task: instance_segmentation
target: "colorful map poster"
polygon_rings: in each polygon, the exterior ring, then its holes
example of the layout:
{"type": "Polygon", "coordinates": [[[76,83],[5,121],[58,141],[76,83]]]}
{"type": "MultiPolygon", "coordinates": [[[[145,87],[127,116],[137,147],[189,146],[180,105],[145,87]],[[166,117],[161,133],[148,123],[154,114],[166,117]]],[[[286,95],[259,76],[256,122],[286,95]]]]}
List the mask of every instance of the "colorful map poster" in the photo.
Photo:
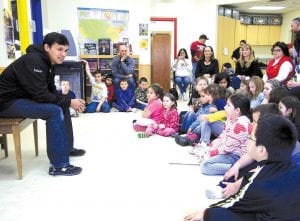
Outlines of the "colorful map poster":
{"type": "Polygon", "coordinates": [[[94,8],[77,8],[79,21],[79,40],[80,54],[84,54],[84,43],[97,43],[100,38],[106,38],[111,40],[111,44],[119,42],[122,42],[123,38],[128,38],[128,29],[129,11],[125,10],[104,9],[94,8]]]}

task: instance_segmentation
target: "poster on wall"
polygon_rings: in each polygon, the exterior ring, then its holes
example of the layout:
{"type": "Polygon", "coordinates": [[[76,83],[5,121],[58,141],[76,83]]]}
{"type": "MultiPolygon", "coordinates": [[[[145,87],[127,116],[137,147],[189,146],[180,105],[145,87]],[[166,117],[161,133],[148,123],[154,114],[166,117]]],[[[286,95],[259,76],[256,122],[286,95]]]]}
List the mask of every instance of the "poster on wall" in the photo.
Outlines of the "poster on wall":
{"type": "Polygon", "coordinates": [[[140,49],[142,49],[147,50],[148,48],[148,38],[144,38],[146,39],[140,39],[139,45],[140,49]]]}
{"type": "Polygon", "coordinates": [[[129,11],[127,10],[102,9],[99,8],[77,8],[79,23],[79,40],[80,54],[84,54],[84,43],[96,43],[99,48],[99,39],[110,39],[110,49],[114,43],[122,42],[124,38],[128,39],[128,31],[129,11]]]}
{"type": "Polygon", "coordinates": [[[4,20],[4,24],[5,40],[7,51],[7,56],[9,59],[14,58],[15,58],[15,51],[14,36],[13,30],[12,17],[10,13],[5,9],[3,11],[4,20]]]}
{"type": "Polygon", "coordinates": [[[148,34],[148,24],[139,24],[139,35],[142,36],[147,36],[148,34]]]}

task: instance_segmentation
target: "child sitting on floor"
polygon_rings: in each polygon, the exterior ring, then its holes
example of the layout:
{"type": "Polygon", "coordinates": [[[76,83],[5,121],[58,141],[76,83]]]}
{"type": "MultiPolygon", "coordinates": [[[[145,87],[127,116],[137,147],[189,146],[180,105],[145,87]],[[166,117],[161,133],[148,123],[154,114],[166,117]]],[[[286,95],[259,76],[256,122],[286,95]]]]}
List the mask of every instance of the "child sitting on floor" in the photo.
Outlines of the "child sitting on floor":
{"type": "Polygon", "coordinates": [[[241,94],[234,94],[228,98],[227,103],[225,107],[227,118],[224,129],[220,136],[214,140],[212,142],[208,147],[208,152],[206,153],[199,154],[199,158],[205,158],[201,165],[201,170],[203,174],[212,175],[223,175],[230,167],[234,163],[245,153],[246,149],[246,144],[248,135],[250,131],[251,127],[250,121],[248,117],[249,115],[250,101],[245,95],[241,94]]]}
{"type": "Polygon", "coordinates": [[[300,192],[300,167],[292,167],[290,160],[291,155],[297,140],[297,131],[294,125],[288,120],[281,116],[269,114],[259,119],[256,130],[253,130],[251,134],[248,138],[247,151],[251,158],[258,162],[258,166],[253,170],[249,172],[238,180],[238,190],[231,197],[211,205],[204,212],[198,211],[191,213],[184,217],[184,221],[205,220],[205,221],[224,220],[236,221],[241,220],[253,221],[258,220],[300,220],[300,200],[299,196],[300,192]]]}
{"type": "Polygon", "coordinates": [[[162,136],[166,136],[165,137],[174,135],[178,130],[179,124],[179,118],[177,110],[177,103],[175,98],[173,94],[169,93],[166,93],[163,98],[163,111],[161,120],[157,123],[148,126],[145,132],[141,132],[137,134],[139,138],[143,138],[148,137],[155,133],[162,136]]]}
{"type": "Polygon", "coordinates": [[[195,90],[193,87],[192,94],[188,103],[190,110],[188,111],[184,111],[180,112],[181,125],[180,126],[179,132],[182,133],[186,133],[188,129],[195,119],[195,114],[198,110],[201,104],[199,99],[200,97],[200,92],[204,89],[208,87],[208,82],[207,78],[203,77],[199,77],[196,79],[195,90]]]}
{"type": "Polygon", "coordinates": [[[95,71],[92,75],[87,61],[84,61],[86,69],[86,72],[92,86],[91,97],[91,101],[86,107],[86,113],[102,112],[106,113],[110,112],[110,107],[107,101],[107,88],[104,82],[102,82],[102,75],[100,71],[95,71]]]}
{"type": "Polygon", "coordinates": [[[260,77],[256,76],[252,76],[249,82],[249,86],[250,104],[250,108],[252,109],[261,104],[264,99],[263,88],[264,90],[264,84],[263,80],[260,77]]]}
{"type": "Polygon", "coordinates": [[[108,94],[107,96],[107,100],[110,106],[111,107],[114,100],[114,90],[115,92],[113,81],[113,76],[112,74],[108,74],[105,78],[105,83],[107,88],[108,94]]]}
{"type": "Polygon", "coordinates": [[[111,105],[121,112],[130,112],[135,111],[135,101],[134,90],[130,87],[134,87],[133,86],[129,86],[129,83],[127,79],[121,79],[119,83],[119,86],[116,91],[116,101],[111,105]]]}
{"type": "Polygon", "coordinates": [[[147,95],[148,82],[146,78],[145,77],[141,77],[139,81],[139,85],[137,89],[135,91],[136,103],[136,107],[139,109],[144,110],[148,102],[147,95]]]}
{"type": "Polygon", "coordinates": [[[142,113],[142,118],[133,121],[133,127],[135,131],[140,132],[145,132],[148,126],[156,123],[160,124],[159,123],[161,120],[163,111],[162,100],[161,100],[163,96],[163,91],[162,87],[158,84],[153,84],[148,88],[147,92],[148,104],[142,113]]]}

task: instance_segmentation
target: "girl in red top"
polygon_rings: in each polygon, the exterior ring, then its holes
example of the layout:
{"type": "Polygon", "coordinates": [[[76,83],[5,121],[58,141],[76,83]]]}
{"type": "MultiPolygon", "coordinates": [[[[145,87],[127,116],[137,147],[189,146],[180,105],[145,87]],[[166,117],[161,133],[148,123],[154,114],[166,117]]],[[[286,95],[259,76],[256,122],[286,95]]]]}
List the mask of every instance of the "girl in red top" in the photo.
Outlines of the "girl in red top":
{"type": "Polygon", "coordinates": [[[160,121],[151,125],[148,126],[145,132],[146,133],[138,133],[138,138],[143,138],[148,137],[155,133],[159,135],[167,137],[168,136],[174,135],[178,131],[179,125],[179,116],[177,110],[177,103],[175,98],[173,94],[169,93],[166,93],[163,98],[163,112],[160,121]]]}
{"type": "Polygon", "coordinates": [[[289,57],[289,53],[288,46],[283,42],[276,42],[273,46],[271,50],[273,54],[274,58],[269,61],[267,65],[266,71],[266,75],[263,76],[264,81],[272,79],[276,79],[282,83],[282,84],[286,84],[291,78],[291,77],[295,75],[295,68],[291,58],[289,57]]]}

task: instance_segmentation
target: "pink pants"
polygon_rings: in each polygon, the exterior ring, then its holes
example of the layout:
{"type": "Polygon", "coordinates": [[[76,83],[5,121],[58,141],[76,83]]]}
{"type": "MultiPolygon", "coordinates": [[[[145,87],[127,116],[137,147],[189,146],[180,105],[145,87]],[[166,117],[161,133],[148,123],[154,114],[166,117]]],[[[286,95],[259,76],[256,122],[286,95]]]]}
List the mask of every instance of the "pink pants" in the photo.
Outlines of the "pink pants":
{"type": "Polygon", "coordinates": [[[163,136],[167,137],[172,135],[176,133],[176,131],[172,128],[157,129],[153,126],[155,125],[151,125],[149,126],[148,126],[145,132],[151,135],[155,133],[161,136],[163,136]]]}

